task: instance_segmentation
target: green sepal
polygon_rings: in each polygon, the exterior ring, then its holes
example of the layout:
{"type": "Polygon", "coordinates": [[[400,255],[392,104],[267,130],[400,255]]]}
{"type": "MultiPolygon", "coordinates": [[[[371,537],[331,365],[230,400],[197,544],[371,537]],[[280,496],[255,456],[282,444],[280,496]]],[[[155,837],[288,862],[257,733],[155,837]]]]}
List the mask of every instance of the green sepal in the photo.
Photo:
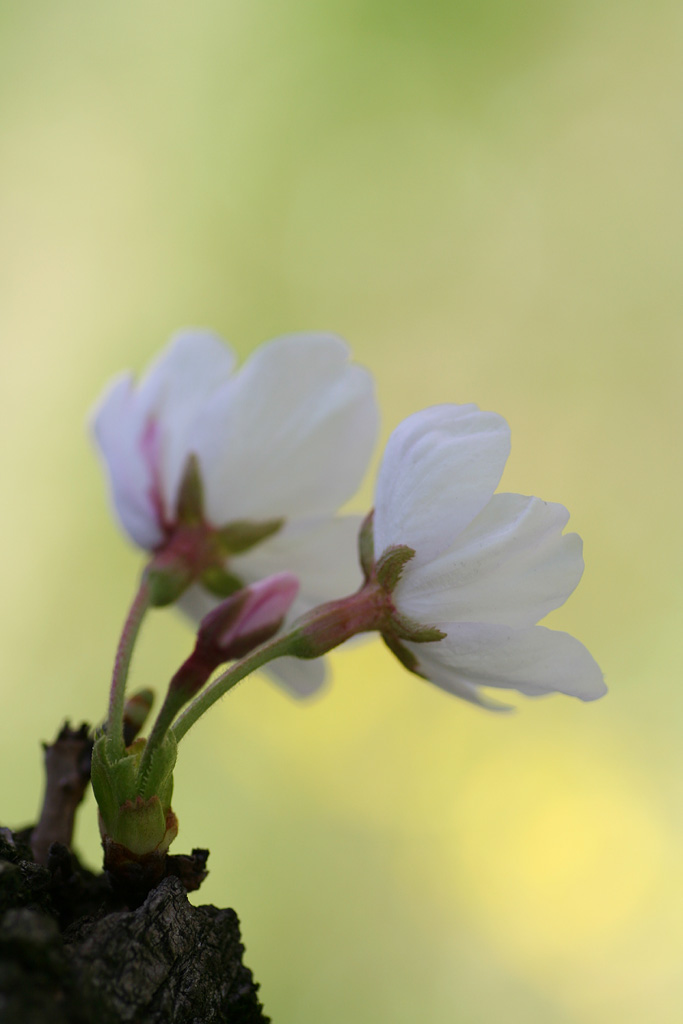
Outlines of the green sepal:
{"type": "Polygon", "coordinates": [[[393,630],[396,636],[401,639],[417,643],[424,643],[435,642],[444,639],[447,634],[441,630],[434,626],[426,626],[396,612],[392,613],[392,624],[393,630]]]}
{"type": "Polygon", "coordinates": [[[106,743],[106,735],[102,734],[96,739],[92,753],[91,776],[93,789],[103,822],[107,831],[112,827],[118,814],[118,810],[122,803],[133,798],[137,795],[136,785],[139,756],[137,752],[129,753],[113,761],[109,760],[106,743]]]}
{"type": "Polygon", "coordinates": [[[434,642],[442,639],[447,635],[435,627],[424,627],[410,621],[404,617],[394,615],[392,619],[392,630],[381,634],[386,645],[404,666],[411,672],[424,677],[419,665],[419,659],[413,651],[407,648],[402,641],[419,642],[434,642]]]}
{"type": "Polygon", "coordinates": [[[243,581],[237,576],[218,565],[214,565],[205,570],[200,577],[201,584],[214,595],[223,598],[229,597],[244,587],[243,581]]]}
{"type": "Polygon", "coordinates": [[[399,581],[406,563],[415,556],[415,550],[405,545],[393,545],[385,550],[376,565],[376,576],[379,583],[386,592],[392,593],[399,581]]]}
{"type": "Polygon", "coordinates": [[[150,604],[155,607],[163,607],[174,603],[193,582],[193,574],[191,569],[182,559],[164,557],[165,552],[161,552],[158,556],[155,556],[144,570],[144,580],[149,588],[150,604]]]}
{"type": "Polygon", "coordinates": [[[408,670],[415,673],[418,673],[418,660],[414,653],[404,646],[395,635],[387,633],[382,633],[382,638],[389,649],[408,670]]]}
{"type": "Polygon", "coordinates": [[[374,509],[368,513],[361,526],[358,541],[360,562],[366,581],[371,577],[374,567],[374,532],[373,527],[374,513],[374,509]]]}
{"type": "Polygon", "coordinates": [[[190,454],[187,459],[179,488],[176,506],[176,517],[178,522],[187,526],[197,525],[204,521],[204,491],[200,473],[198,459],[195,454],[190,454]]]}
{"type": "Polygon", "coordinates": [[[276,533],[281,529],[285,522],[282,517],[261,522],[253,522],[246,520],[238,520],[230,523],[215,532],[222,550],[226,556],[243,553],[276,533]]]}
{"type": "Polygon", "coordinates": [[[173,789],[173,772],[177,757],[177,743],[174,732],[170,728],[165,734],[161,742],[152,752],[148,769],[144,778],[137,778],[137,792],[147,799],[156,794],[160,799],[165,810],[170,807],[173,789]]]}

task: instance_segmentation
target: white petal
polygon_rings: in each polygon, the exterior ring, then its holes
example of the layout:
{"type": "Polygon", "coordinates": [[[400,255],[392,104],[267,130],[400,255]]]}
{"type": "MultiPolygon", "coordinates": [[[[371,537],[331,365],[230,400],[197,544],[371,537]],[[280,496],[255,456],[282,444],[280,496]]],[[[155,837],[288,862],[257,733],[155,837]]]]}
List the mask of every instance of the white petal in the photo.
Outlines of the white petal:
{"type": "Polygon", "coordinates": [[[377,414],[372,379],[365,369],[349,364],[349,350],[342,340],[326,335],[303,334],[281,337],[259,347],[231,381],[210,401],[196,433],[207,483],[207,510],[210,519],[219,526],[234,518],[260,519],[313,515],[334,511],[356,491],[367,466],[377,431],[377,414]]]}
{"type": "Polygon", "coordinates": [[[284,526],[281,531],[244,554],[233,558],[230,565],[232,571],[247,582],[252,582],[273,574],[286,571],[294,573],[300,581],[300,591],[289,619],[321,603],[344,597],[358,589],[363,580],[357,551],[358,535],[362,519],[356,516],[340,516],[306,520],[297,520],[284,526]]]}
{"type": "Polygon", "coordinates": [[[389,438],[378,476],[374,520],[375,553],[378,558],[390,545],[406,545],[415,549],[416,555],[410,564],[411,570],[435,557],[452,544],[455,538],[488,503],[500,479],[510,448],[509,428],[505,420],[494,413],[481,411],[474,405],[440,405],[418,412],[402,422],[389,438]]]}
{"type": "Polygon", "coordinates": [[[601,670],[586,648],[570,635],[538,626],[521,629],[514,629],[496,624],[472,623],[438,623],[439,627],[448,633],[443,640],[424,644],[406,643],[407,647],[416,655],[421,669],[432,682],[450,692],[462,695],[462,688],[485,686],[516,690],[528,696],[559,692],[587,701],[599,698],[606,692],[601,670]]]}
{"type": "Polygon", "coordinates": [[[283,657],[264,667],[263,671],[291,695],[297,698],[305,698],[309,697],[319,690],[327,680],[327,666],[325,658],[306,660],[288,657],[283,657]]]}
{"type": "Polygon", "coordinates": [[[122,526],[139,546],[150,550],[161,542],[163,535],[155,499],[155,482],[152,468],[144,457],[141,442],[145,427],[145,411],[140,406],[134,388],[131,374],[126,373],[114,378],[92,414],[92,430],[109,477],[112,500],[122,526]]]}
{"type": "Polygon", "coordinates": [[[198,585],[193,585],[181,595],[176,605],[184,614],[194,622],[198,624],[201,620],[220,603],[220,599],[212,595],[202,587],[198,585]]]}
{"type": "Polygon", "coordinates": [[[219,337],[210,331],[197,329],[177,333],[147,371],[139,387],[139,403],[149,416],[155,416],[160,428],[160,484],[167,517],[173,519],[179,484],[190,452],[196,454],[202,463],[202,452],[197,447],[193,429],[197,419],[204,410],[209,399],[229,378],[235,361],[234,353],[219,337]]]}
{"type": "Polygon", "coordinates": [[[516,627],[531,626],[566,600],[578,583],[583,572],[582,543],[577,534],[561,535],[570,515],[562,505],[544,502],[537,498],[511,494],[497,494],[461,534],[450,549],[431,562],[408,570],[393,594],[397,609],[417,621],[428,625],[431,621],[494,622],[516,627]]]}
{"type": "Polygon", "coordinates": [[[228,378],[235,363],[235,355],[225,341],[212,331],[198,328],[175,332],[161,353],[151,362],[139,384],[140,401],[147,409],[161,406],[170,409],[188,402],[197,407],[201,405],[205,396],[228,378]],[[204,397],[197,399],[196,393],[204,397]]]}

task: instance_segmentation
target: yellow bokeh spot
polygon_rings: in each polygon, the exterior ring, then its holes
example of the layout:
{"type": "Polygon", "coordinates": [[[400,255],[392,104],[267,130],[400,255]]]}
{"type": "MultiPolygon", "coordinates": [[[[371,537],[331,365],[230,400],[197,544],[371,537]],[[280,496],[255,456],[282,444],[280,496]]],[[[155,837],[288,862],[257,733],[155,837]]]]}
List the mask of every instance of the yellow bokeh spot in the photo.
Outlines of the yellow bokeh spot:
{"type": "Polygon", "coordinates": [[[578,775],[565,750],[530,751],[522,771],[499,758],[491,758],[477,774],[467,777],[450,825],[457,834],[457,864],[450,876],[460,898],[464,897],[479,925],[490,931],[493,939],[523,963],[570,955],[584,957],[587,947],[608,943],[636,924],[654,894],[667,854],[667,837],[656,813],[626,779],[614,775],[614,759],[583,764],[578,775]]]}

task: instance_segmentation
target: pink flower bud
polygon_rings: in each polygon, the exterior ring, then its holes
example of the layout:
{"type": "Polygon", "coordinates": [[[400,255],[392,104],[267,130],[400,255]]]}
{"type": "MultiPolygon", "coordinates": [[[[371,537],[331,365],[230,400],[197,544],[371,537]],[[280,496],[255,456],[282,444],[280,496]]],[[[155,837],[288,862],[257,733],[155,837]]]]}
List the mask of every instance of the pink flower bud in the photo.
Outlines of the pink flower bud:
{"type": "Polygon", "coordinates": [[[258,644],[272,637],[280,627],[299,591],[299,581],[292,573],[283,572],[266,578],[236,593],[223,602],[203,619],[200,625],[198,644],[213,646],[221,655],[221,660],[225,661],[241,657],[258,644]]]}
{"type": "Polygon", "coordinates": [[[173,692],[185,702],[193,697],[206,683],[215,669],[225,662],[241,658],[259,644],[271,638],[278,630],[298,593],[299,581],[293,574],[285,572],[267,578],[240,590],[223,601],[201,620],[194,651],[177,671],[170,684],[169,693],[173,692]]]}

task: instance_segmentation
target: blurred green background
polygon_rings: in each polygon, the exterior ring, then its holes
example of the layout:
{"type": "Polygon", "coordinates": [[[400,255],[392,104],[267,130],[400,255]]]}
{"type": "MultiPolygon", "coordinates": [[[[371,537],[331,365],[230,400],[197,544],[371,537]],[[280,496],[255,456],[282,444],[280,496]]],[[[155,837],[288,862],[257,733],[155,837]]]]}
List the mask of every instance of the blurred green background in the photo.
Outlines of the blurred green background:
{"type": "MultiPolygon", "coordinates": [[[[2,822],[17,826],[34,817],[42,786],[39,741],[53,735],[63,716],[95,722],[103,716],[114,645],[142,560],[112,524],[100,471],[84,432],[85,416],[109,375],[127,366],[139,371],[178,325],[212,325],[245,356],[263,338],[298,329],[336,330],[377,377],[385,438],[402,417],[430,403],[472,401],[507,416],[514,446],[502,487],[566,504],[585,542],[586,572],[578,592],[548,623],[582,638],[604,668],[611,693],[594,706],[559,698],[523,702],[513,717],[490,716],[410,677],[377,642],[337,653],[329,692],[306,706],[293,703],[264,678],[240,686],[185,742],[177,775],[178,851],[209,846],[211,874],[198,900],[237,907],[251,965],[274,1024],[513,1022],[552,1024],[679,1022],[682,1008],[683,888],[681,808],[681,351],[683,10],[675,1],[397,0],[214,0],[99,3],[0,3],[0,273],[3,580],[0,623],[2,822]]],[[[152,617],[134,666],[134,682],[162,687],[192,643],[187,625],[170,612],[152,617]]],[[[78,821],[77,847],[92,866],[100,859],[92,798],[78,821]]],[[[371,480],[351,507],[362,512],[370,502],[371,480]]]]}

